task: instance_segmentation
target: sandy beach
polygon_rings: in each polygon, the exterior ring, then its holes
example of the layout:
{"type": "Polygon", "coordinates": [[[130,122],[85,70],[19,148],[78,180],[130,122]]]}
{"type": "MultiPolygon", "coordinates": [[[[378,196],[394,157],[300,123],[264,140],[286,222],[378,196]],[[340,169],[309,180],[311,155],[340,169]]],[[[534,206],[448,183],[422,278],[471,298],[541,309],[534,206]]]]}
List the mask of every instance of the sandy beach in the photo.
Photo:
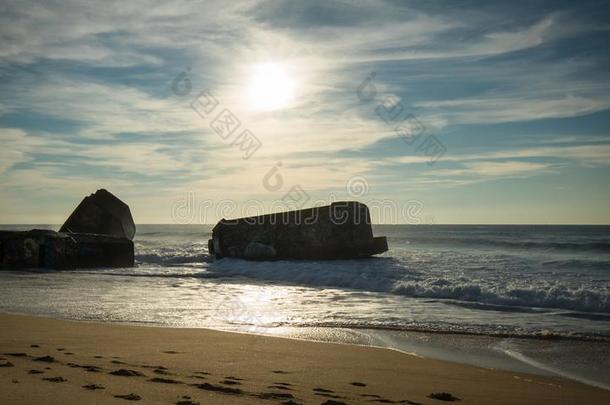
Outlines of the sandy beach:
{"type": "Polygon", "coordinates": [[[199,329],[161,328],[58,320],[20,315],[0,315],[0,402],[8,404],[20,403],[37,404],[123,403],[129,402],[175,404],[305,403],[309,404],[372,403],[441,404],[452,400],[464,404],[531,404],[552,403],[589,404],[610,402],[610,392],[567,380],[492,370],[423,358],[386,349],[326,343],[321,343],[199,329]]]}

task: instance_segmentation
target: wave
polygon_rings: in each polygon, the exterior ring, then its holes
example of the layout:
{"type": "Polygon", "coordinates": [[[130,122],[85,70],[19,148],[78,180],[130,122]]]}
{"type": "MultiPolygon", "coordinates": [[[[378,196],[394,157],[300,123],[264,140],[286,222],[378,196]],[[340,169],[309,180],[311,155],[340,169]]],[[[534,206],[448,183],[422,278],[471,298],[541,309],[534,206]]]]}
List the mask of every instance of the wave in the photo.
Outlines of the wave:
{"type": "MultiPolygon", "coordinates": [[[[417,241],[408,249],[394,248],[392,257],[384,256],[361,260],[252,262],[227,258],[216,261],[209,255],[206,242],[197,228],[190,229],[178,239],[147,239],[136,242],[136,262],[141,268],[136,275],[183,277],[195,277],[213,280],[243,279],[255,283],[271,282],[316,287],[329,287],[390,294],[413,298],[452,300],[470,305],[471,309],[524,312],[528,308],[546,308],[581,312],[610,314],[610,295],[606,270],[610,268],[606,255],[591,254],[574,258],[563,254],[544,253],[544,257],[516,254],[481,253],[452,247],[477,245],[534,248],[540,253],[547,249],[610,250],[610,243],[597,234],[585,237],[553,235],[549,230],[545,236],[539,232],[522,241],[512,235],[494,233],[473,231],[469,233],[449,231],[440,234],[432,229],[394,228],[389,228],[390,244],[405,246],[409,240],[417,241]],[[420,247],[428,243],[440,243],[454,250],[440,253],[435,249],[420,247]],[[191,235],[198,235],[199,239],[192,239],[191,235]]],[[[149,235],[156,233],[157,229],[149,229],[149,235]]]]}
{"type": "Polygon", "coordinates": [[[551,242],[546,241],[520,240],[519,239],[509,240],[498,239],[492,235],[488,237],[476,237],[461,235],[456,235],[456,237],[425,236],[414,234],[412,239],[407,239],[410,243],[423,244],[440,244],[449,247],[481,247],[502,248],[539,251],[554,252],[568,251],[585,252],[610,252],[610,242],[597,240],[593,241],[551,242]]]}
{"type": "Polygon", "coordinates": [[[479,302],[496,305],[564,309],[587,312],[593,312],[610,313],[610,294],[594,291],[579,286],[571,288],[563,286],[554,286],[543,283],[526,287],[517,285],[502,285],[496,286],[482,285],[478,282],[468,283],[449,281],[442,279],[428,280],[422,283],[406,282],[399,282],[394,288],[392,292],[410,297],[425,298],[440,298],[479,302]]]}
{"type": "Polygon", "coordinates": [[[203,263],[211,263],[214,259],[209,254],[202,254],[194,255],[190,254],[178,255],[168,255],[156,253],[144,253],[135,255],[136,264],[147,264],[170,265],[180,264],[203,263]]]}
{"type": "Polygon", "coordinates": [[[155,245],[149,242],[138,241],[136,245],[136,249],[135,260],[137,264],[168,265],[175,265],[197,263],[208,263],[213,261],[213,257],[208,254],[207,243],[201,242],[197,242],[180,245],[166,245],[158,246],[158,241],[155,245]]]}
{"type": "Polygon", "coordinates": [[[568,286],[544,279],[540,280],[522,280],[518,277],[507,280],[501,275],[479,279],[408,270],[397,260],[390,258],[374,258],[360,261],[306,262],[279,261],[275,262],[248,262],[236,259],[223,259],[209,265],[206,272],[199,276],[207,278],[231,278],[240,277],[261,282],[282,282],[317,287],[334,287],[393,294],[409,297],[453,300],[508,307],[543,308],[570,310],[582,312],[610,313],[610,295],[603,285],[599,287],[578,283],[568,286]]]}
{"type": "Polygon", "coordinates": [[[610,342],[610,335],[603,333],[588,333],[572,332],[557,330],[529,330],[493,327],[486,325],[480,325],[466,324],[462,325],[445,323],[439,324],[426,324],[422,323],[402,324],[393,324],[368,322],[364,323],[360,322],[291,322],[289,323],[279,323],[271,325],[258,326],[257,331],[263,332],[267,329],[271,329],[277,327],[328,328],[345,329],[359,329],[389,331],[419,332],[424,333],[460,335],[485,336],[503,338],[515,338],[556,340],[554,339],[579,341],[610,342]]]}

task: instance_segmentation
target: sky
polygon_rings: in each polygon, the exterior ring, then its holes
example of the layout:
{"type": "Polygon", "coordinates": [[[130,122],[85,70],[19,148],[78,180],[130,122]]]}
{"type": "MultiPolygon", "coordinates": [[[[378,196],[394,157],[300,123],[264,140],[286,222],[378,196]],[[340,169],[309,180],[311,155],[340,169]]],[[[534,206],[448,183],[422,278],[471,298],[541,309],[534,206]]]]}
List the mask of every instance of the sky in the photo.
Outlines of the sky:
{"type": "Polygon", "coordinates": [[[0,7],[0,223],[61,224],[84,196],[104,187],[129,204],[136,223],[193,224],[354,199],[369,204],[375,222],[421,224],[610,224],[610,1],[247,1],[2,1],[0,7]]]}

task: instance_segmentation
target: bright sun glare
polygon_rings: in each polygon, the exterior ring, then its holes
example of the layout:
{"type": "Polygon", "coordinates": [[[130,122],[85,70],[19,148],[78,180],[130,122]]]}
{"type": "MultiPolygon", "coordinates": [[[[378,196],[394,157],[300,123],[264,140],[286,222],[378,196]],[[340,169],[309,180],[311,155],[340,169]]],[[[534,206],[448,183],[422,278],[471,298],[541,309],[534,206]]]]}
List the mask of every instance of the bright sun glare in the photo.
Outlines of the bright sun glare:
{"type": "Polygon", "coordinates": [[[248,92],[249,104],[254,108],[260,110],[275,110],[288,107],[294,99],[295,93],[295,82],[290,76],[285,66],[279,63],[263,63],[254,66],[251,75],[249,83],[248,92]]]}

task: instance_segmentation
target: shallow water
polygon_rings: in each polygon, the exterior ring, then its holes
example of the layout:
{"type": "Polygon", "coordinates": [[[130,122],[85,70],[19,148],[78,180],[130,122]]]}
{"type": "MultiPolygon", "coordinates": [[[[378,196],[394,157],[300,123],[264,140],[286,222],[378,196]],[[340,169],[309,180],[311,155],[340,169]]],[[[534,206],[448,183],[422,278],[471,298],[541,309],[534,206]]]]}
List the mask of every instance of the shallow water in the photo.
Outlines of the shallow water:
{"type": "MultiPolygon", "coordinates": [[[[211,328],[385,346],[429,356],[515,370],[554,373],[610,386],[610,227],[550,226],[376,226],[374,234],[388,236],[390,250],[382,256],[365,260],[249,262],[231,259],[213,261],[206,250],[211,226],[142,225],[136,237],[136,267],[128,269],[99,269],[56,272],[38,271],[0,271],[0,311],[44,315],[63,318],[211,328]]],[[[3,229],[29,229],[25,227],[3,227],[3,229]]]]}

